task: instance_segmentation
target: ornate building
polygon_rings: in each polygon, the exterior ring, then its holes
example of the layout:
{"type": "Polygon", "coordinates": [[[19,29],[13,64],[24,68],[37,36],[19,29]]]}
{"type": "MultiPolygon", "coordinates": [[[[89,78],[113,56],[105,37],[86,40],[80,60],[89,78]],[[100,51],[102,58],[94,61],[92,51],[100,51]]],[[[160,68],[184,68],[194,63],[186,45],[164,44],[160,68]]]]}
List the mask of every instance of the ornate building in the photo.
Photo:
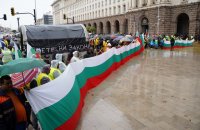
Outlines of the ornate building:
{"type": "Polygon", "coordinates": [[[181,34],[191,34],[200,33],[200,0],[57,0],[52,3],[53,11],[54,24],[63,24],[72,23],[72,19],[74,16],[75,23],[81,23],[87,26],[95,26],[97,33],[107,34],[112,33],[136,33],[137,31],[142,32],[148,32],[151,34],[161,33],[168,34],[172,34],[176,33],[181,34]],[[66,19],[62,18],[65,14],[66,19]]]}

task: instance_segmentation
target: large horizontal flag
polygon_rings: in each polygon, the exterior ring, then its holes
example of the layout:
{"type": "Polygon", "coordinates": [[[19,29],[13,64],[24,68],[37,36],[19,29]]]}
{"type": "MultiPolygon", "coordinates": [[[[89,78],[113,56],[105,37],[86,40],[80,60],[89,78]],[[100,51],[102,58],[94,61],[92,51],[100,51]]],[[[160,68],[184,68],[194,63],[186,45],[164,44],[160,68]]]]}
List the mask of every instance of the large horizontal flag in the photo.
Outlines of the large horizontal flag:
{"type": "Polygon", "coordinates": [[[116,48],[112,48],[106,52],[100,55],[93,57],[81,60],[77,62],[71,63],[67,66],[66,70],[60,76],[54,80],[41,86],[25,92],[27,98],[31,105],[34,112],[35,112],[38,119],[43,130],[73,130],[75,129],[80,118],[81,113],[85,96],[88,90],[95,87],[105,79],[110,74],[133,57],[140,54],[144,50],[141,44],[138,39],[137,42],[117,49],[116,48]]]}
{"type": "MultiPolygon", "coordinates": [[[[179,48],[188,47],[193,45],[194,39],[192,40],[175,40],[174,48],[179,48]]],[[[164,41],[163,48],[164,49],[170,49],[171,48],[171,44],[170,41],[164,41]]]]}

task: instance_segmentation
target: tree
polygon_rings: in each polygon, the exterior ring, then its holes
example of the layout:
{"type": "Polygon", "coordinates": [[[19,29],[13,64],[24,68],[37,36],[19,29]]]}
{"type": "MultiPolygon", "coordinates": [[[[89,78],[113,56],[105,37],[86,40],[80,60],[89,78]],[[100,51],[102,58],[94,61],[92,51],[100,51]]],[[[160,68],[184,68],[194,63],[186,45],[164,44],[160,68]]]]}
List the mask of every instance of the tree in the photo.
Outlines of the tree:
{"type": "Polygon", "coordinates": [[[96,29],[93,25],[92,27],[91,25],[90,30],[92,33],[96,33],[96,29]]]}
{"type": "Polygon", "coordinates": [[[87,26],[86,28],[88,32],[93,33],[97,32],[96,31],[96,28],[93,26],[87,26]]]}
{"type": "Polygon", "coordinates": [[[87,26],[86,28],[88,32],[91,32],[90,27],[92,26],[87,26]]]}

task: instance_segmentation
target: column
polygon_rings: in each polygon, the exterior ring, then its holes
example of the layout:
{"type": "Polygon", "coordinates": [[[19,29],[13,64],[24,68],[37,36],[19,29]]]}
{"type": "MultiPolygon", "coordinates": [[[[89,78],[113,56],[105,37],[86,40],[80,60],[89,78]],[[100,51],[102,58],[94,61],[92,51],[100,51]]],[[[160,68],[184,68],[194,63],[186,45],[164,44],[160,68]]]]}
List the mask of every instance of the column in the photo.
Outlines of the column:
{"type": "MultiPolygon", "coordinates": [[[[162,3],[160,1],[162,0],[157,0],[157,4],[158,4],[162,3]]],[[[164,3],[166,0],[163,0],[164,3]]]]}
{"type": "Polygon", "coordinates": [[[115,26],[114,22],[111,22],[111,33],[115,33],[115,26]]]}
{"type": "Polygon", "coordinates": [[[149,7],[152,3],[152,0],[148,0],[147,4],[149,7]]]}
{"type": "Polygon", "coordinates": [[[143,0],[139,0],[138,3],[139,1],[138,7],[143,7],[143,0]]]}
{"type": "Polygon", "coordinates": [[[132,0],[132,8],[135,8],[136,6],[136,0],[132,0]]]}
{"type": "Polygon", "coordinates": [[[129,5],[128,6],[130,10],[132,7],[132,0],[129,0],[129,5]]]}
{"type": "Polygon", "coordinates": [[[107,30],[106,32],[107,28],[106,25],[107,24],[103,23],[103,34],[106,34],[107,30]]]}
{"type": "Polygon", "coordinates": [[[119,30],[119,32],[122,34],[126,33],[124,31],[125,29],[124,28],[125,26],[124,25],[120,23],[119,27],[120,25],[119,30]]]}
{"type": "Polygon", "coordinates": [[[97,30],[97,34],[100,34],[100,25],[98,23],[97,28],[96,32],[97,30]]]}

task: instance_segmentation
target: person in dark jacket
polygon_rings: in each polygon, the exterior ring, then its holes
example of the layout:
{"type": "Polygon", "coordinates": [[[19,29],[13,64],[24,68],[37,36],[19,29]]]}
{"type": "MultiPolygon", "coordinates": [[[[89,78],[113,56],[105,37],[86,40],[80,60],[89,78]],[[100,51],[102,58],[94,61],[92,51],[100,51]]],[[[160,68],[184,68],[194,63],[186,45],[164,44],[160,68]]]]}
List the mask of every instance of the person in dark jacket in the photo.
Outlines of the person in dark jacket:
{"type": "Polygon", "coordinates": [[[170,38],[171,48],[171,52],[173,50],[175,42],[175,40],[173,36],[171,36],[170,38]]]}
{"type": "Polygon", "coordinates": [[[0,130],[25,130],[27,125],[27,113],[26,105],[25,103],[26,99],[23,93],[23,91],[12,87],[12,81],[10,76],[6,75],[7,76],[2,76],[0,80],[0,119],[0,130]]]}

